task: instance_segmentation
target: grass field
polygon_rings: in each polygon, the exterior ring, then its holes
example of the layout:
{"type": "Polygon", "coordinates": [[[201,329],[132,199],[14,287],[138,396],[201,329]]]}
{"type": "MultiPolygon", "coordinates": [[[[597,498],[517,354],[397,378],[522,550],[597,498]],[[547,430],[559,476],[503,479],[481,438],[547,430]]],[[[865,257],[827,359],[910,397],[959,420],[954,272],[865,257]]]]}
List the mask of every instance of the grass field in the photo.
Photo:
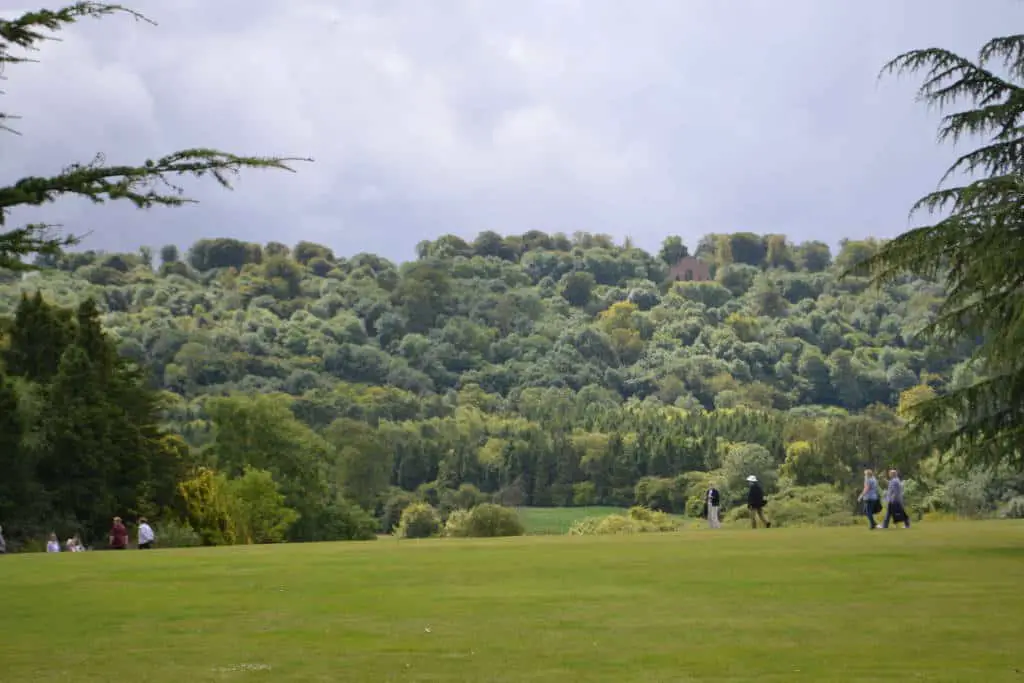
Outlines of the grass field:
{"type": "Polygon", "coordinates": [[[525,507],[519,508],[519,513],[527,534],[533,535],[552,534],[565,534],[575,522],[590,517],[602,517],[613,514],[623,514],[627,512],[626,508],[603,506],[591,506],[587,507],[525,507]]]}
{"type": "Polygon", "coordinates": [[[628,537],[525,537],[512,539],[403,541],[64,555],[0,556],[0,679],[5,683],[32,681],[135,681],[199,683],[205,681],[681,681],[1024,681],[1024,524],[1013,522],[921,524],[909,531],[868,532],[865,528],[693,531],[628,537]]]}

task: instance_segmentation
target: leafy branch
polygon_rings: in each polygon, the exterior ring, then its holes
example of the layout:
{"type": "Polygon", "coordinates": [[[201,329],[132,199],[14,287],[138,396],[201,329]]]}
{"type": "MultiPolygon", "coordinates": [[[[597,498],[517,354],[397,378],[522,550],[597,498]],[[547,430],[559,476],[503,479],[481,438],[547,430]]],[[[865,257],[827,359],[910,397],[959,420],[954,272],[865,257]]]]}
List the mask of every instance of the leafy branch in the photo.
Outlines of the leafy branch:
{"type": "MultiPolygon", "coordinates": [[[[199,148],[176,152],[155,160],[148,160],[139,166],[120,165],[108,166],[101,154],[88,164],[73,164],[54,177],[27,177],[0,189],[0,227],[6,226],[12,208],[23,206],[40,206],[68,195],[84,197],[95,203],[126,199],[140,209],[158,206],[179,206],[196,201],[185,196],[183,188],[173,180],[182,176],[201,177],[211,176],[224,188],[231,189],[230,178],[244,168],[259,168],[295,171],[289,164],[312,159],[300,157],[241,156],[212,149],[199,148]]],[[[154,25],[152,21],[135,11],[120,5],[92,2],[78,2],[60,9],[32,11],[12,20],[0,20],[0,76],[6,65],[37,61],[27,57],[13,54],[11,50],[36,51],[42,42],[56,39],[52,34],[84,18],[102,18],[113,14],[122,13],[154,25]]],[[[73,235],[59,235],[55,231],[56,226],[40,223],[32,223],[0,234],[0,268],[27,268],[21,257],[31,254],[53,255],[78,242],[80,238],[73,235]]],[[[0,111],[0,129],[17,134],[7,123],[17,117],[0,111]]]]}

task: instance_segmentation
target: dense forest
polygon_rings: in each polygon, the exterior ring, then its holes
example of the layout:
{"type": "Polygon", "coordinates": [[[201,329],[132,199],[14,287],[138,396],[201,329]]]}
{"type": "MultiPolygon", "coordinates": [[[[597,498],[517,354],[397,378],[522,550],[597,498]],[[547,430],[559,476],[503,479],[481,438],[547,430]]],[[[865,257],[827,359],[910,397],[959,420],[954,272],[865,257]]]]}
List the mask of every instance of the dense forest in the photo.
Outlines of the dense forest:
{"type": "Polygon", "coordinates": [[[943,467],[938,454],[904,438],[911,404],[977,380],[970,344],[940,345],[919,334],[942,304],[943,283],[906,276],[880,288],[847,271],[883,246],[875,240],[843,241],[835,256],[823,242],[792,244],[783,235],[715,234],[702,238],[691,256],[680,238],[668,237],[656,255],[602,235],[534,232],[513,237],[484,232],[470,243],[452,234],[416,246],[417,259],[399,265],[369,253],[342,258],[321,244],[254,244],[232,239],[201,239],[182,255],[174,245],[131,253],[72,252],[38,257],[36,272],[0,272],[0,521],[11,538],[27,540],[56,528],[102,541],[110,515],[157,517],[167,536],[207,544],[364,538],[392,530],[408,504],[427,501],[444,515],[488,501],[517,506],[636,505],[692,516],[709,481],[717,481],[733,514],[742,514],[743,478],[754,472],[765,482],[780,523],[850,523],[863,467],[899,467],[909,479],[910,504],[920,511],[1023,514],[1024,481],[1011,470],[943,467]]]}

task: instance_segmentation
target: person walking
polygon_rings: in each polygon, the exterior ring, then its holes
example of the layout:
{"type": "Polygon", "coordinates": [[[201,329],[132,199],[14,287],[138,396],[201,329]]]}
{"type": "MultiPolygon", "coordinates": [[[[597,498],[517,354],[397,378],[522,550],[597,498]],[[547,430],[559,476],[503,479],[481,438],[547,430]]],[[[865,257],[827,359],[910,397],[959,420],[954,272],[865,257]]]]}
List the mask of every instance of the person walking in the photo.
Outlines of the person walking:
{"type": "Polygon", "coordinates": [[[765,528],[771,528],[771,522],[766,519],[763,510],[767,503],[763,490],[757,479],[754,475],[747,476],[747,481],[750,485],[747,500],[747,506],[750,513],[752,528],[757,529],[757,519],[760,519],[765,528]]]}
{"type": "Polygon", "coordinates": [[[138,532],[138,549],[142,550],[151,549],[155,539],[155,534],[148,522],[147,518],[142,517],[139,519],[138,532]]]}
{"type": "Polygon", "coordinates": [[[710,529],[717,529],[721,528],[719,516],[720,506],[720,493],[713,484],[706,492],[705,497],[706,518],[710,529]]]}
{"type": "Polygon", "coordinates": [[[120,517],[115,516],[109,536],[109,548],[116,550],[126,549],[128,546],[128,532],[120,517]]]}
{"type": "Polygon", "coordinates": [[[874,515],[881,512],[882,508],[878,483],[873,470],[867,468],[864,472],[864,486],[858,500],[862,505],[863,512],[869,521],[869,527],[872,531],[878,527],[874,515]]]}
{"type": "Polygon", "coordinates": [[[886,496],[886,514],[882,526],[883,529],[887,529],[891,520],[898,522],[902,521],[905,529],[910,529],[910,519],[904,507],[904,487],[896,469],[891,469],[889,472],[889,478],[886,496]]]}
{"type": "Polygon", "coordinates": [[[0,525],[0,554],[6,554],[7,547],[6,545],[6,541],[2,533],[3,529],[0,525]]]}
{"type": "Polygon", "coordinates": [[[51,533],[48,539],[46,550],[47,553],[57,553],[61,552],[60,544],[56,533],[51,533]]]}

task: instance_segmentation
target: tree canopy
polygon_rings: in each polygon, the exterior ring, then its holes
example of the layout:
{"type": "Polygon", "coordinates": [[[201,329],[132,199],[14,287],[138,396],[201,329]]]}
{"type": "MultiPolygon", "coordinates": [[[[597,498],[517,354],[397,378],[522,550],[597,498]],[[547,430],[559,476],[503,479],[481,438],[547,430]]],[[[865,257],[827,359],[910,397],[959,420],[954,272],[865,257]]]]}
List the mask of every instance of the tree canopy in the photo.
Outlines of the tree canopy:
{"type": "Polygon", "coordinates": [[[924,80],[918,91],[919,99],[944,111],[964,101],[968,108],[945,114],[938,130],[939,141],[981,140],[981,145],[959,156],[942,177],[943,182],[954,180],[954,185],[938,189],[915,202],[911,215],[921,212],[940,217],[935,222],[912,229],[888,243],[863,265],[881,282],[892,282],[908,272],[928,277],[943,277],[944,298],[928,330],[945,339],[977,341],[978,381],[915,404],[915,428],[943,450],[952,449],[974,462],[1012,462],[1024,467],[1024,361],[1020,352],[1024,334],[1024,129],[1024,35],[997,37],[984,45],[974,60],[937,47],[901,54],[885,66],[883,73],[924,73],[924,80]]]}

